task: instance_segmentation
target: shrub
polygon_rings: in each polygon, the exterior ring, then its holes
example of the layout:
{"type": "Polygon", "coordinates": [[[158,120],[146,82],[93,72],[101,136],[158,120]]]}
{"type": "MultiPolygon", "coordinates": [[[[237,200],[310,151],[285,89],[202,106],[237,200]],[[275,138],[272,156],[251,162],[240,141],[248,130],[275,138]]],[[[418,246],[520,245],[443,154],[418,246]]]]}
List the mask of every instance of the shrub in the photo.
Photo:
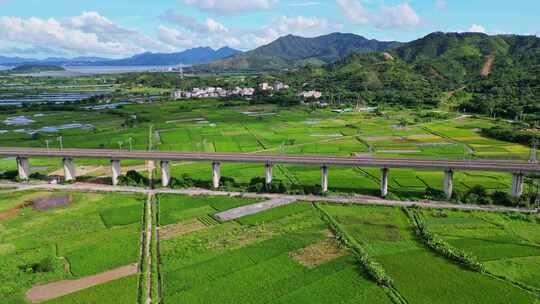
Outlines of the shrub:
{"type": "Polygon", "coordinates": [[[445,200],[446,198],[444,191],[443,191],[429,187],[427,189],[426,187],[425,198],[425,199],[430,200],[445,200]]]}
{"type": "Polygon", "coordinates": [[[170,180],[170,187],[174,189],[181,188],[189,188],[194,186],[194,182],[190,175],[186,173],[184,174],[183,174],[181,178],[172,177],[170,180]]]}
{"type": "Polygon", "coordinates": [[[514,200],[511,196],[511,195],[506,192],[502,191],[497,191],[492,194],[492,200],[494,204],[508,206],[514,206],[515,204],[514,200]]]}
{"type": "Polygon", "coordinates": [[[280,193],[287,193],[291,190],[289,185],[284,183],[282,180],[274,180],[267,186],[265,178],[259,177],[255,177],[251,179],[251,180],[248,186],[248,192],[256,192],[261,193],[259,192],[280,193]]]}
{"type": "Polygon", "coordinates": [[[489,204],[492,202],[491,199],[486,190],[482,185],[475,185],[470,189],[464,197],[463,199],[465,203],[470,204],[489,204]]]}
{"type": "Polygon", "coordinates": [[[31,180],[32,179],[45,180],[48,178],[47,175],[41,174],[43,173],[36,172],[34,173],[33,173],[29,176],[31,180]]]}
{"type": "Polygon", "coordinates": [[[18,175],[18,171],[16,170],[9,170],[11,171],[6,171],[0,174],[0,179],[11,180],[13,181],[17,179],[18,175]]]}
{"type": "Polygon", "coordinates": [[[54,267],[53,266],[53,261],[51,257],[47,257],[36,263],[31,263],[19,266],[19,270],[20,269],[25,272],[30,273],[40,273],[49,272],[53,271],[54,267]]]}
{"type": "Polygon", "coordinates": [[[127,172],[125,176],[121,176],[119,179],[121,185],[134,186],[148,186],[149,184],[149,179],[140,173],[134,170],[131,170],[127,172]]]}

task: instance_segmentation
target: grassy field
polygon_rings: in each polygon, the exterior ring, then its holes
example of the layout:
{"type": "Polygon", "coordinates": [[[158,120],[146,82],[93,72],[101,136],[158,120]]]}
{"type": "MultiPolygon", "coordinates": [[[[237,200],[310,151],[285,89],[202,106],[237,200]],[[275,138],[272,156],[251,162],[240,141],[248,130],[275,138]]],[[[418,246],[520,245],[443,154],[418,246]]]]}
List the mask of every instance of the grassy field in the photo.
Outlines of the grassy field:
{"type": "Polygon", "coordinates": [[[423,213],[431,230],[441,236],[452,245],[465,251],[482,262],[491,273],[540,290],[540,225],[535,218],[528,216],[519,216],[503,214],[495,214],[482,212],[432,211],[423,213]]]}
{"type": "Polygon", "coordinates": [[[76,304],[101,303],[105,304],[124,303],[137,303],[137,276],[134,275],[89,288],[52,300],[44,302],[47,304],[76,304]]]}
{"type": "Polygon", "coordinates": [[[413,227],[404,212],[398,208],[322,205],[322,208],[338,221],[361,245],[372,258],[381,264],[393,280],[396,290],[410,303],[534,303],[538,298],[526,291],[508,283],[464,268],[449,261],[426,248],[418,241],[413,231],[413,227]]]}
{"type": "MultiPolygon", "coordinates": [[[[348,250],[333,243],[326,226],[310,204],[299,203],[275,209],[243,218],[238,221],[210,225],[190,233],[169,236],[161,241],[161,253],[163,292],[163,303],[354,303],[360,300],[372,303],[391,303],[384,290],[367,279],[348,250]],[[324,263],[306,266],[302,264],[303,254],[298,254],[296,260],[293,254],[311,246],[320,246],[321,242],[331,242],[335,248],[334,255],[326,256],[322,253],[314,256],[320,260],[325,259],[324,263]]],[[[195,203],[198,198],[185,198],[189,208],[183,214],[194,214],[189,218],[184,218],[174,223],[169,222],[161,228],[177,226],[177,232],[190,225],[192,220],[200,220],[201,213],[189,209],[200,209],[199,205],[208,205],[208,199],[201,196],[199,204],[195,203]]],[[[171,209],[166,202],[171,198],[160,196],[160,215],[171,209]]],[[[249,202],[237,200],[233,205],[241,205],[249,202]]],[[[176,197],[178,205],[183,202],[183,198],[176,197]]]]}
{"type": "MultiPolygon", "coordinates": [[[[296,203],[224,223],[208,223],[204,217],[219,211],[206,197],[185,197],[160,196],[160,217],[166,221],[159,221],[164,235],[160,243],[163,296],[163,303],[336,303],[354,303],[358,302],[381,303],[393,303],[385,289],[374,284],[363,271],[358,262],[347,248],[338,246],[340,254],[330,258],[319,250],[310,260],[320,261],[309,267],[302,263],[302,258],[296,259],[298,252],[306,252],[325,241],[334,239],[328,227],[311,204],[296,203]],[[181,210],[185,216],[172,221],[165,213],[181,210]],[[171,208],[172,201],[181,206],[171,208]]],[[[356,239],[372,258],[381,264],[393,280],[395,289],[402,298],[411,303],[536,303],[538,296],[507,281],[468,270],[429,250],[417,238],[405,213],[399,208],[323,205],[319,205],[341,224],[356,239]]],[[[522,273],[515,267],[498,266],[501,270],[526,276],[528,280],[535,280],[536,269],[522,273]]],[[[531,227],[521,229],[528,238],[536,238],[537,223],[531,223],[531,227]]],[[[222,205],[238,206],[248,202],[241,202],[238,198],[233,204],[228,197],[222,205]]],[[[448,214],[448,221],[455,220],[458,224],[461,220],[458,214],[448,214]]],[[[484,251],[495,252],[499,250],[486,247],[484,251]]],[[[531,252],[527,251],[527,259],[531,259],[531,252]]],[[[490,265],[490,270],[496,271],[495,265],[490,265]]]]}
{"type": "MultiPolygon", "coordinates": [[[[0,201],[0,211],[3,215],[0,219],[0,278],[3,283],[0,289],[1,303],[24,303],[24,294],[27,289],[35,285],[65,279],[78,278],[99,273],[122,266],[138,262],[139,252],[140,223],[142,214],[142,197],[135,195],[111,194],[42,192],[20,193],[3,195],[0,201]],[[42,211],[34,209],[28,202],[33,199],[53,196],[71,196],[71,204],[42,211]]],[[[115,286],[97,288],[102,291],[90,291],[81,293],[80,302],[88,296],[95,297],[107,290],[121,294],[115,286]]],[[[127,288],[132,285],[131,279],[117,284],[126,290],[122,293],[124,297],[130,298],[132,293],[136,296],[136,289],[127,288]]]]}
{"type": "MultiPolygon", "coordinates": [[[[346,230],[373,259],[379,262],[393,281],[393,290],[377,285],[365,271],[353,251],[334,235],[328,222],[311,203],[298,202],[226,222],[218,222],[211,216],[218,212],[258,202],[253,199],[227,197],[191,196],[160,194],[157,198],[156,220],[159,227],[159,241],[151,249],[156,265],[152,268],[153,292],[165,303],[401,303],[395,296],[412,303],[539,303],[539,286],[540,226],[536,217],[522,215],[438,210],[419,210],[429,229],[452,245],[478,258],[493,276],[471,271],[430,250],[419,241],[405,212],[401,208],[317,204],[346,230]]],[[[87,276],[139,261],[141,224],[144,198],[140,195],[48,192],[5,193],[0,200],[0,277],[3,283],[0,289],[1,303],[26,303],[24,294],[30,288],[38,284],[87,276]],[[68,205],[40,211],[27,202],[51,196],[71,195],[73,201],[68,205]]],[[[140,301],[139,276],[133,275],[51,300],[45,303],[134,303],[140,301]]]]}

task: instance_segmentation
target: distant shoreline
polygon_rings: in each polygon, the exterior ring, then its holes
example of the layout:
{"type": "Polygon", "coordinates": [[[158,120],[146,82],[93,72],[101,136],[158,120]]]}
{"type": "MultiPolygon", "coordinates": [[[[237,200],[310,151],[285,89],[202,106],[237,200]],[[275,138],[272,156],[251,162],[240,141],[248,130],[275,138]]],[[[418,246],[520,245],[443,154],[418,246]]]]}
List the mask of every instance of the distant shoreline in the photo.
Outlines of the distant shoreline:
{"type": "MultiPolygon", "coordinates": [[[[117,74],[139,72],[165,72],[176,66],[61,66],[66,70],[62,71],[51,71],[36,73],[27,73],[12,75],[13,76],[48,77],[58,77],[81,76],[89,76],[103,74],[117,74]]],[[[13,67],[0,65],[0,71],[5,71],[10,69],[13,67]]]]}

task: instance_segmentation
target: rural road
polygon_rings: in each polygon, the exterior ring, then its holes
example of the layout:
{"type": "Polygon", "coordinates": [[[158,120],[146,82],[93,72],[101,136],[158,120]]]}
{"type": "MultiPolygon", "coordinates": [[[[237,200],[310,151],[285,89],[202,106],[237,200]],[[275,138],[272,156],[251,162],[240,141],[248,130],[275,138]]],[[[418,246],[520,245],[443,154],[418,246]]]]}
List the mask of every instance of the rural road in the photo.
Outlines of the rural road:
{"type": "Polygon", "coordinates": [[[423,200],[421,201],[405,201],[387,200],[372,196],[361,195],[347,196],[339,196],[331,195],[325,196],[274,194],[216,191],[201,189],[149,189],[133,187],[129,187],[102,185],[79,183],[67,185],[54,185],[45,183],[33,184],[25,184],[9,182],[0,183],[0,192],[13,192],[31,190],[83,191],[106,192],[119,192],[149,194],[157,194],[164,193],[194,196],[198,195],[217,196],[227,196],[253,198],[265,199],[269,200],[278,199],[313,202],[323,202],[341,204],[351,204],[407,207],[416,206],[426,208],[463,210],[472,210],[498,212],[538,213],[538,211],[529,209],[487,205],[470,205],[458,204],[447,202],[439,202],[423,200]]]}

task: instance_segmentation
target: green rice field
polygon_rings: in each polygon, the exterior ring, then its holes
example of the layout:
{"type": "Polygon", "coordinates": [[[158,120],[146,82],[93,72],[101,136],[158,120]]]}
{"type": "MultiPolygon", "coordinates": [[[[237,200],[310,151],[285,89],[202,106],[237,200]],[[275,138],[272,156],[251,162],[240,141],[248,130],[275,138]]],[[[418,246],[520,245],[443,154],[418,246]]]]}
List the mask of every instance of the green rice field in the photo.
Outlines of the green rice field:
{"type": "MultiPolygon", "coordinates": [[[[473,212],[425,209],[417,210],[431,231],[455,247],[475,256],[488,269],[487,273],[476,272],[448,259],[424,245],[414,232],[414,225],[402,208],[392,207],[356,206],[298,202],[224,222],[216,221],[212,216],[219,212],[256,203],[257,199],[222,196],[186,196],[175,194],[158,194],[152,201],[152,226],[157,238],[152,237],[150,252],[154,265],[150,267],[143,265],[139,272],[63,295],[44,302],[53,304],[144,303],[145,286],[150,286],[154,303],[442,303],[539,303],[540,297],[538,258],[540,254],[540,225],[536,216],[510,213],[473,212]],[[391,279],[391,286],[377,284],[364,266],[355,250],[337,234],[334,226],[322,215],[323,211],[360,246],[370,260],[379,264],[391,279]],[[147,282],[146,272],[152,274],[147,282]]],[[[2,303],[29,303],[26,293],[30,288],[57,281],[80,279],[144,260],[141,255],[141,231],[149,217],[143,215],[146,198],[141,195],[35,191],[11,192],[4,190],[0,199],[0,270],[2,303]],[[70,197],[69,203],[52,206],[42,204],[42,198],[70,197]]]]}
{"type": "MultiPolygon", "coordinates": [[[[140,236],[142,212],[142,197],[135,195],[115,194],[40,192],[14,193],[2,194],[0,201],[0,278],[2,282],[0,289],[1,303],[25,303],[25,291],[34,285],[66,279],[76,279],[138,262],[140,253],[140,236]],[[45,210],[38,210],[29,203],[36,199],[52,197],[67,196],[71,199],[70,204],[45,210]]],[[[87,290],[80,294],[98,299],[101,293],[101,299],[107,298],[103,293],[109,291],[126,299],[136,298],[137,288],[131,278],[120,283],[115,287],[100,287],[95,291],[87,290]]],[[[83,303],[59,299],[56,303],[83,303]]]]}

